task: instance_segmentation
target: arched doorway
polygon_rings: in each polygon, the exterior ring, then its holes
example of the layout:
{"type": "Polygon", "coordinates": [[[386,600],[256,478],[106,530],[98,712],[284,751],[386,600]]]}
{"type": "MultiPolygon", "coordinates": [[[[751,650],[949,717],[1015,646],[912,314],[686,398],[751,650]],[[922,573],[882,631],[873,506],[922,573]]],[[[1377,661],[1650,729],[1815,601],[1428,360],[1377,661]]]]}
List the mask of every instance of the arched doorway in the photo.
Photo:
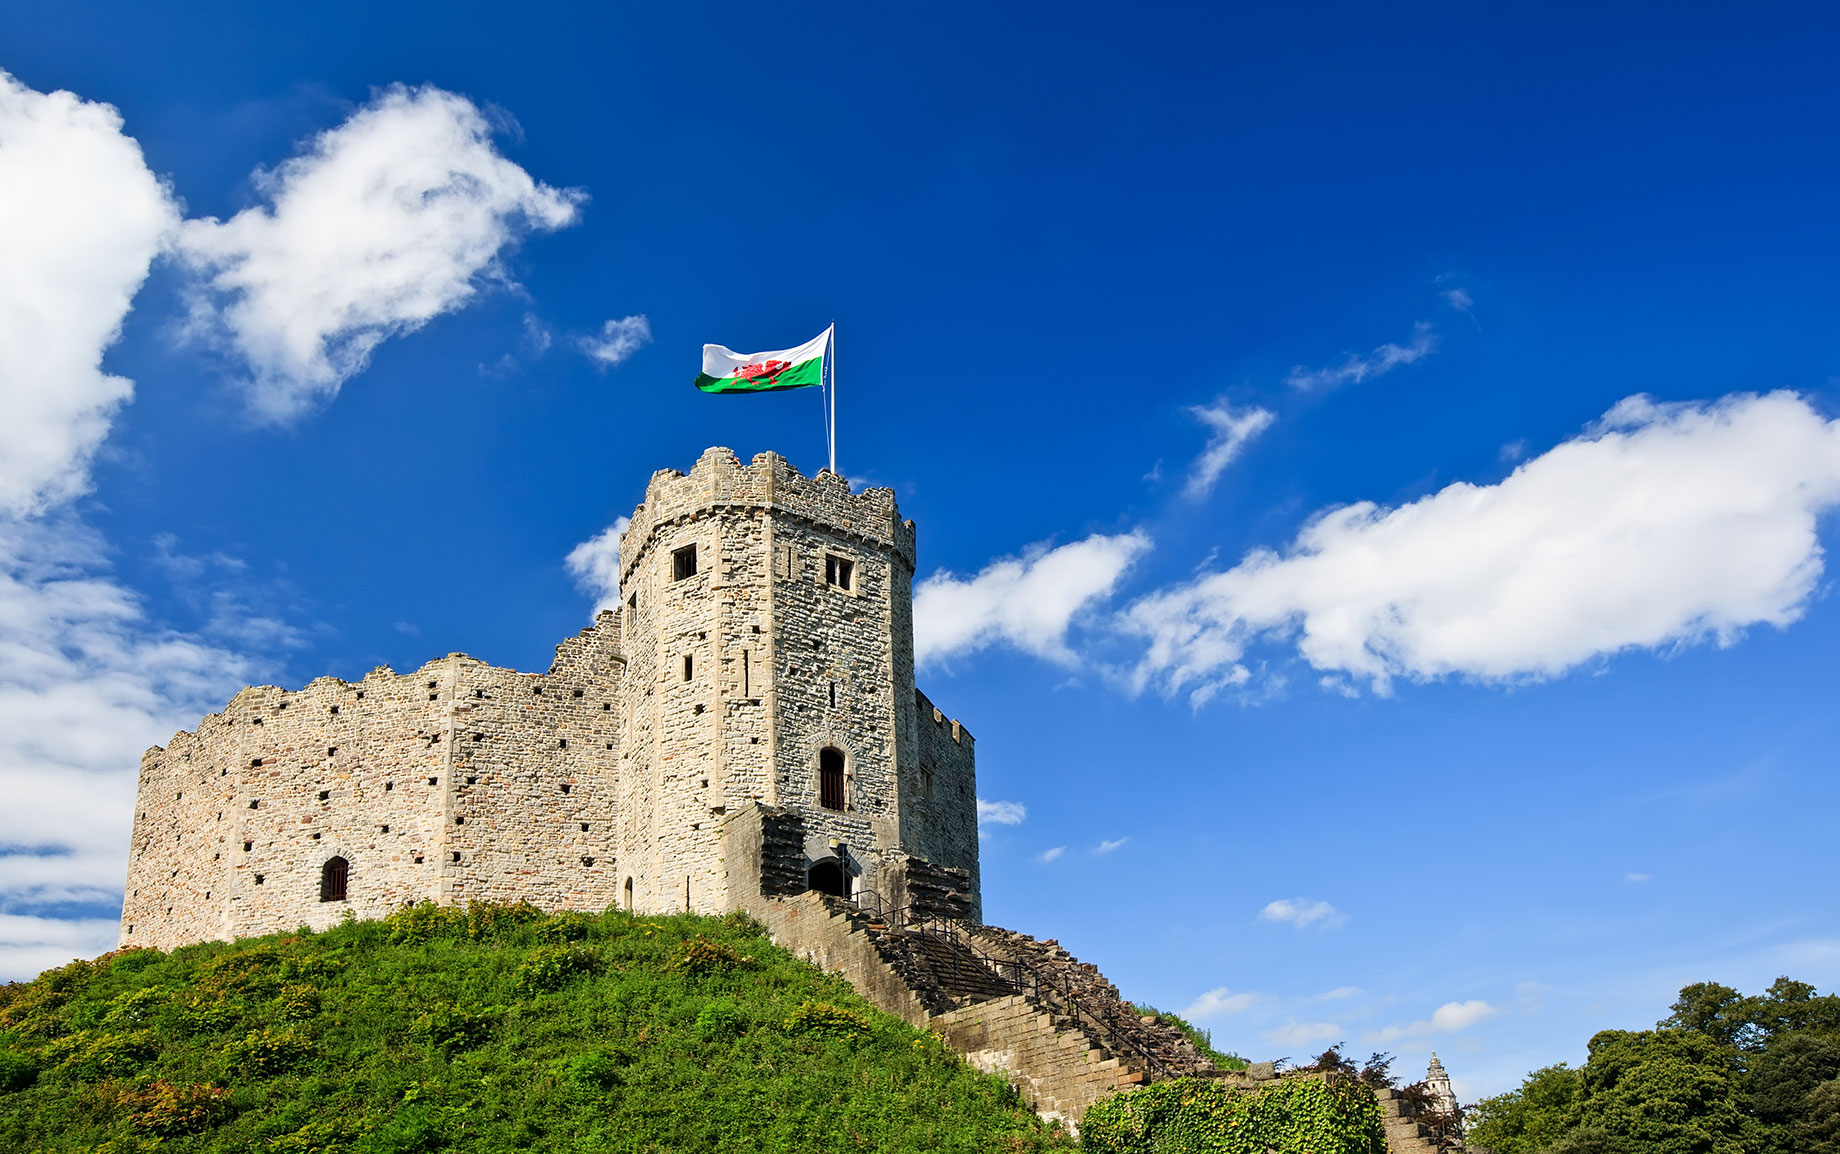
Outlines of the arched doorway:
{"type": "Polygon", "coordinates": [[[808,885],[811,890],[845,898],[850,897],[850,877],[837,859],[833,858],[812,864],[808,873],[808,885]]]}

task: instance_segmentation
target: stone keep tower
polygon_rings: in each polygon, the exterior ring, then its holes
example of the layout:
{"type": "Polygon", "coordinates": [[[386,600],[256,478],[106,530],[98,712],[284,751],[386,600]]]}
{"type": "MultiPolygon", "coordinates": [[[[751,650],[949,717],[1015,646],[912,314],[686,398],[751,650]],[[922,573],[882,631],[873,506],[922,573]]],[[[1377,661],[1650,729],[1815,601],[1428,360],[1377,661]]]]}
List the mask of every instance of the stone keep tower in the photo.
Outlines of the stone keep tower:
{"type": "Polygon", "coordinates": [[[807,480],[772,453],[743,468],[728,450],[711,449],[688,475],[656,473],[621,542],[621,647],[626,656],[620,797],[622,855],[636,908],[718,910],[736,905],[716,827],[733,808],[755,802],[798,815],[809,887],[845,894],[864,888],[899,892],[893,868],[910,856],[969,871],[975,896],[976,818],[970,737],[954,721],[949,731],[914,686],[911,588],[915,562],[915,526],[901,519],[888,489],[852,494],[844,480],[826,472],[807,480]]]}
{"type": "Polygon", "coordinates": [[[979,912],[973,739],[914,689],[911,599],[916,534],[886,489],[856,494],[828,471],[808,479],[771,452],[744,466],[728,449],[709,449],[689,473],[657,472],[621,541],[621,605],[560,646],[548,674],[524,674],[453,654],[403,676],[381,668],[355,684],[325,677],[296,692],[257,686],[143,757],[120,941],[156,947],[334,923],[348,911],[375,918],[408,901],[526,900],[545,908],[720,912],[806,889],[928,903],[975,919],[979,912]]]}

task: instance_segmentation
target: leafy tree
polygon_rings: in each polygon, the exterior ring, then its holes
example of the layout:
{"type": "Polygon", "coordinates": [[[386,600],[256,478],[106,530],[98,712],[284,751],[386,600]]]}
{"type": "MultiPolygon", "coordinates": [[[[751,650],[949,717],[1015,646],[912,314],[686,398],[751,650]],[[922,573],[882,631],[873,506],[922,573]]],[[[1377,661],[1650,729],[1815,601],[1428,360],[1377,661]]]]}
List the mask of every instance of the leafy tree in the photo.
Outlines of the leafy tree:
{"type": "Polygon", "coordinates": [[[1755,997],[1711,981],[1686,986],[1654,1031],[1603,1031],[1590,1040],[1588,1060],[1576,1072],[1561,1065],[1535,1071],[1519,1089],[1485,1100],[1470,1109],[1470,1139],[1504,1154],[1840,1154],[1840,997],[1818,994],[1813,986],[1784,977],[1755,997]]]}
{"type": "Polygon", "coordinates": [[[1490,1148],[1498,1154],[1534,1154],[1551,1146],[1579,1124],[1584,1082],[1579,1072],[1562,1063],[1533,1071],[1519,1089],[1480,1102],[1468,1109],[1468,1135],[1472,1143],[1490,1148]]]}
{"type": "Polygon", "coordinates": [[[1696,1031],[1684,1030],[1602,1031],[1589,1042],[1589,1058],[1581,1070],[1584,1086],[1583,1121],[1601,1128],[1643,1154],[1749,1154],[1743,1143],[1750,1124],[1737,1102],[1741,1071],[1733,1048],[1696,1031]]]}

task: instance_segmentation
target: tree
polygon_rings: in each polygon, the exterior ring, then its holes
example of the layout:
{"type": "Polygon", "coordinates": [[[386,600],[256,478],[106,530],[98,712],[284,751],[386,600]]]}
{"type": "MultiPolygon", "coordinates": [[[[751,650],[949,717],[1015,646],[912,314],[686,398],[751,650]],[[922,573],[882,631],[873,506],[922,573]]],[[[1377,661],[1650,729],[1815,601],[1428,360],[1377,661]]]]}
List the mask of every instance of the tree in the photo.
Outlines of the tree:
{"type": "Polygon", "coordinates": [[[1580,1073],[1562,1063],[1532,1072],[1519,1089],[1477,1103],[1466,1111],[1468,1140],[1491,1149],[1498,1154],[1535,1154],[1557,1141],[1578,1125],[1584,1085],[1580,1073]]]}

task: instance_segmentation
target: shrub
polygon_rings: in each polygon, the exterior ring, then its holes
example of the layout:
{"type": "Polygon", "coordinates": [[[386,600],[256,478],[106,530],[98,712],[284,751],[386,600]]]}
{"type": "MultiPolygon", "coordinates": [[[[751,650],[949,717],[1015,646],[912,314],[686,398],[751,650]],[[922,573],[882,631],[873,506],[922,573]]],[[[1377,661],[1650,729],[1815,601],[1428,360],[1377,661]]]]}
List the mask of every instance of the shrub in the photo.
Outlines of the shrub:
{"type": "Polygon", "coordinates": [[[315,1017],[319,1012],[321,1001],[319,991],[312,986],[303,984],[294,984],[283,987],[276,1000],[276,1006],[283,1017],[295,1020],[306,1020],[315,1017]]]}
{"type": "Polygon", "coordinates": [[[90,1081],[130,1075],[158,1053],[159,1046],[156,1034],[149,1029],[122,1033],[99,1031],[82,1031],[57,1040],[47,1048],[59,1073],[78,1081],[90,1081]]]}
{"type": "Polygon", "coordinates": [[[695,1028],[697,1036],[706,1040],[720,1040],[734,1037],[742,1031],[743,1021],[739,1007],[732,1001],[720,1000],[708,1003],[698,1012],[695,1028]]]}
{"type": "Polygon", "coordinates": [[[1386,1147],[1380,1109],[1371,1088],[1351,1078],[1289,1078],[1257,1091],[1243,1091],[1209,1080],[1186,1078],[1160,1083],[1103,1100],[1088,1108],[1081,1129],[1083,1148],[1103,1154],[1318,1154],[1384,1154],[1386,1147]]]}
{"type": "Polygon", "coordinates": [[[693,976],[703,976],[752,965],[754,959],[750,956],[744,956],[732,947],[725,944],[713,942],[701,936],[684,943],[679,950],[673,964],[678,971],[693,976]]]}
{"type": "Polygon", "coordinates": [[[223,1053],[234,1073],[246,1071],[262,1077],[289,1072],[302,1064],[314,1053],[313,1043],[304,1035],[290,1026],[279,1029],[265,1027],[250,1031],[242,1038],[231,1043],[223,1053]]]}
{"type": "Polygon", "coordinates": [[[421,902],[402,906],[383,920],[389,931],[389,942],[397,944],[421,944],[437,938],[455,935],[466,922],[465,912],[455,907],[439,905],[432,902],[421,902]]]}
{"type": "Polygon", "coordinates": [[[466,1049],[481,1044],[488,1036],[499,1015],[499,1007],[490,1007],[478,1014],[450,1005],[437,1005],[417,1017],[411,1029],[413,1035],[433,1047],[444,1050],[466,1049]]]}
{"type": "Polygon", "coordinates": [[[209,1084],[176,1085],[164,1080],[156,1080],[148,1085],[122,1094],[119,1103],[128,1110],[130,1125],[137,1130],[161,1136],[169,1136],[193,1132],[214,1124],[229,1110],[229,1090],[209,1084]]]}
{"type": "Polygon", "coordinates": [[[563,1060],[557,1064],[558,1074],[572,1085],[595,1092],[604,1092],[619,1084],[621,1068],[628,1060],[624,1055],[604,1050],[594,1050],[563,1060]]]}
{"type": "Polygon", "coordinates": [[[596,918],[573,910],[550,915],[535,926],[535,934],[540,941],[555,944],[580,941],[588,937],[591,930],[596,925],[596,918]]]}
{"type": "Polygon", "coordinates": [[[0,1092],[12,1092],[26,1088],[36,1080],[39,1068],[35,1059],[29,1054],[11,1050],[0,1050],[0,1092]]]}
{"type": "Polygon", "coordinates": [[[864,1016],[829,1003],[809,1000],[801,1003],[784,1022],[786,1032],[796,1034],[815,1034],[837,1036],[851,1036],[869,1033],[873,1025],[864,1016]]]}
{"type": "Polygon", "coordinates": [[[592,949],[576,944],[563,944],[538,948],[517,970],[516,979],[519,989],[530,991],[547,992],[558,990],[576,978],[596,972],[599,967],[599,957],[592,949]]]}

